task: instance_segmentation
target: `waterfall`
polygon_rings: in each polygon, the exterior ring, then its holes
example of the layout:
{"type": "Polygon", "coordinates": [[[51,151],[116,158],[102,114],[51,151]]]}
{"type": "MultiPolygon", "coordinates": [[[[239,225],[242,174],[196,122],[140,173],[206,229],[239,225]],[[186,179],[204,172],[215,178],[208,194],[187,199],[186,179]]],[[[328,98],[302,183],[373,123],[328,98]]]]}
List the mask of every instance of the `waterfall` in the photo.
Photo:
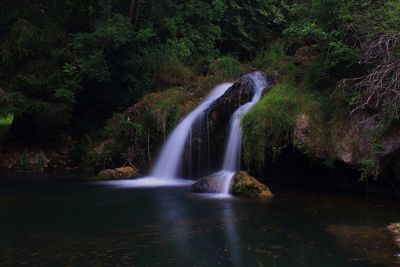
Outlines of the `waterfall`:
{"type": "Polygon", "coordinates": [[[239,107],[234,113],[231,118],[230,126],[229,135],[226,145],[226,147],[222,169],[219,176],[223,179],[222,194],[229,194],[230,186],[231,188],[232,179],[235,173],[240,170],[241,155],[242,139],[243,133],[241,125],[241,120],[244,114],[248,112],[260,99],[263,91],[268,84],[266,79],[264,75],[260,72],[255,72],[245,75],[252,81],[254,93],[253,97],[251,101],[239,107]]]}
{"type": "Polygon", "coordinates": [[[177,178],[178,172],[182,158],[186,142],[191,132],[191,129],[198,119],[202,117],[204,113],[219,97],[223,95],[232,84],[230,83],[224,83],[214,88],[204,101],[182,120],[179,124],[173,131],[164,145],[153,169],[150,175],[152,177],[167,179],[172,179],[177,178]]]}

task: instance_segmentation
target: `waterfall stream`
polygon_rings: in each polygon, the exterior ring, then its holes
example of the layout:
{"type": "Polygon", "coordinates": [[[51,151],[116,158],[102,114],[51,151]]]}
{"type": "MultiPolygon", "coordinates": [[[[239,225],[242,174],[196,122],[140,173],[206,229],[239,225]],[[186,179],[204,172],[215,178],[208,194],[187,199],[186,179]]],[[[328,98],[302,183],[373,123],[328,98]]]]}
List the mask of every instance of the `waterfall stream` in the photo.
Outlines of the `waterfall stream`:
{"type": "Polygon", "coordinates": [[[180,163],[182,159],[182,156],[186,142],[193,126],[196,122],[203,114],[219,97],[223,95],[232,84],[230,83],[224,83],[214,88],[205,100],[188,115],[185,117],[173,131],[164,145],[153,169],[151,172],[150,176],[153,177],[168,179],[173,179],[177,177],[180,163]]]}
{"type": "Polygon", "coordinates": [[[234,177],[235,172],[240,171],[241,151],[242,143],[242,139],[243,133],[241,125],[241,120],[246,113],[260,100],[263,91],[268,84],[268,83],[264,75],[260,72],[256,72],[245,75],[253,81],[253,86],[254,94],[252,100],[249,102],[240,106],[234,113],[231,118],[229,134],[228,140],[226,144],[226,148],[221,172],[218,173],[223,181],[222,189],[221,193],[226,195],[230,193],[229,192],[231,186],[233,175],[234,177]]]}

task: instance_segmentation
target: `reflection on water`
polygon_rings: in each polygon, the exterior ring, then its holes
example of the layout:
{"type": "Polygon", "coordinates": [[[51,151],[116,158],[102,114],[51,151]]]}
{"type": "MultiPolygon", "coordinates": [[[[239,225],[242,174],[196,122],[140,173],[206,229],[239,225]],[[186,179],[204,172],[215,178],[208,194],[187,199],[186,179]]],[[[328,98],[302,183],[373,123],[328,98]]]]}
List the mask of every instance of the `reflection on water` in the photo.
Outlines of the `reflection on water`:
{"type": "Polygon", "coordinates": [[[244,263],[241,262],[241,258],[239,244],[239,238],[238,233],[236,227],[237,222],[236,220],[237,216],[235,216],[234,204],[230,201],[224,201],[222,204],[222,213],[221,215],[224,227],[225,241],[228,246],[228,254],[232,260],[233,266],[244,266],[244,263]]]}
{"type": "Polygon", "coordinates": [[[99,184],[123,188],[132,188],[161,187],[182,186],[186,186],[190,185],[194,183],[194,181],[183,179],[170,179],[151,177],[144,177],[144,178],[128,180],[105,181],[101,182],[96,182],[99,184]]]}
{"type": "Polygon", "coordinates": [[[199,195],[190,193],[187,187],[141,188],[94,183],[90,184],[5,184],[0,187],[0,220],[0,266],[308,266],[396,266],[398,259],[390,240],[385,240],[382,228],[392,222],[399,221],[399,206],[392,201],[368,199],[346,195],[275,191],[277,197],[268,202],[248,201],[235,198],[217,198],[213,195],[199,195]]]}

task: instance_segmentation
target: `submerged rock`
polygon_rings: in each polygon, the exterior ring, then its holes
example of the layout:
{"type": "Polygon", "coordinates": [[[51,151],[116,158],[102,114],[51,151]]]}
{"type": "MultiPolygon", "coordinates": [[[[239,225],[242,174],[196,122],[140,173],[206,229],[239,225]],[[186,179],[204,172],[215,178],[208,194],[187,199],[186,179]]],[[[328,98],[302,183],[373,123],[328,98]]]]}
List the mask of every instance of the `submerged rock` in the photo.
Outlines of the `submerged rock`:
{"type": "Polygon", "coordinates": [[[121,168],[112,169],[108,169],[100,171],[96,178],[99,179],[105,180],[110,179],[126,179],[134,177],[136,174],[137,176],[137,172],[134,168],[130,167],[119,167],[121,168]]]}
{"type": "Polygon", "coordinates": [[[273,195],[269,188],[265,185],[260,182],[255,178],[251,176],[247,173],[243,171],[239,171],[233,178],[233,182],[231,190],[231,193],[236,196],[244,197],[257,198],[268,198],[273,196],[273,195]]]}
{"type": "MultiPolygon", "coordinates": [[[[239,172],[235,173],[232,179],[231,189],[230,191],[232,195],[240,197],[253,198],[268,198],[273,196],[273,195],[269,188],[265,185],[261,183],[256,179],[243,171],[239,172]]],[[[221,193],[223,188],[226,177],[220,172],[200,179],[195,182],[191,187],[194,192],[203,193],[221,193]]]]}

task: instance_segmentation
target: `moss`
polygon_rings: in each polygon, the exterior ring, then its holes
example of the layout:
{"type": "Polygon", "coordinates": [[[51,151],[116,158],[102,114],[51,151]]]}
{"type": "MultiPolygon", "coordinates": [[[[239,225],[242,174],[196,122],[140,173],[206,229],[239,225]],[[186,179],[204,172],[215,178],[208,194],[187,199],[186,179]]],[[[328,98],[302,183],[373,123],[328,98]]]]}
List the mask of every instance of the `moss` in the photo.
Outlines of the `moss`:
{"type": "Polygon", "coordinates": [[[327,128],[332,116],[332,106],[324,100],[325,96],[321,93],[303,89],[296,89],[291,82],[286,81],[278,84],[269,92],[245,115],[242,121],[244,132],[244,159],[249,166],[255,165],[259,168],[263,166],[265,155],[269,152],[276,154],[283,148],[292,143],[293,130],[295,125],[296,118],[301,114],[306,114],[310,119],[310,131],[312,135],[313,147],[303,146],[300,144],[294,144],[298,149],[302,150],[310,155],[316,155],[320,156],[318,149],[330,150],[332,140],[331,139],[330,132],[327,128]]]}
{"type": "Polygon", "coordinates": [[[256,179],[253,177],[249,176],[246,172],[240,171],[241,172],[235,174],[233,181],[233,184],[231,189],[231,193],[236,196],[255,198],[269,198],[273,196],[273,195],[269,188],[265,185],[261,183],[256,179]]]}
{"type": "Polygon", "coordinates": [[[225,56],[217,59],[211,64],[211,70],[212,74],[222,81],[233,81],[239,78],[242,73],[244,69],[240,62],[234,58],[229,56],[225,56]]]}

